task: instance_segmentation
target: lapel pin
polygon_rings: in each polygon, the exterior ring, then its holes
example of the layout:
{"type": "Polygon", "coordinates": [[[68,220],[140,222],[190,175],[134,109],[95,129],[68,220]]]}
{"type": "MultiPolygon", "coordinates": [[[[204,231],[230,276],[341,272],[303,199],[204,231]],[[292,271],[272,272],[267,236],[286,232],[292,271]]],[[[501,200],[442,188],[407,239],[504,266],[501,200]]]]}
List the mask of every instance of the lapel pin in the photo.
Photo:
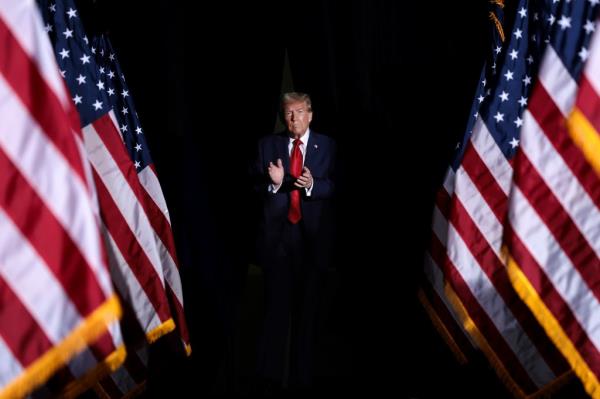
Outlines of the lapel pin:
{"type": "Polygon", "coordinates": [[[316,143],[314,146],[315,149],[318,149],[318,145],[316,143]]]}

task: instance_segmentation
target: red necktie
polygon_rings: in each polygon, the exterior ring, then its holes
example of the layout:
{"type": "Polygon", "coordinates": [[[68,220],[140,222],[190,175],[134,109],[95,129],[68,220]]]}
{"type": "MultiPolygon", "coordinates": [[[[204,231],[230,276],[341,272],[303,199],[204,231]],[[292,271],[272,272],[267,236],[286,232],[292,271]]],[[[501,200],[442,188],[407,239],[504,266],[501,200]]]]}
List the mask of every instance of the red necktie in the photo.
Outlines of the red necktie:
{"type": "MultiPolygon", "coordinates": [[[[298,178],[301,175],[302,171],[303,158],[300,149],[301,140],[295,139],[293,143],[293,147],[290,158],[290,170],[291,174],[294,178],[298,178]]],[[[290,205],[288,213],[288,219],[292,224],[296,224],[301,218],[300,199],[300,195],[299,190],[294,189],[290,193],[290,205]]]]}

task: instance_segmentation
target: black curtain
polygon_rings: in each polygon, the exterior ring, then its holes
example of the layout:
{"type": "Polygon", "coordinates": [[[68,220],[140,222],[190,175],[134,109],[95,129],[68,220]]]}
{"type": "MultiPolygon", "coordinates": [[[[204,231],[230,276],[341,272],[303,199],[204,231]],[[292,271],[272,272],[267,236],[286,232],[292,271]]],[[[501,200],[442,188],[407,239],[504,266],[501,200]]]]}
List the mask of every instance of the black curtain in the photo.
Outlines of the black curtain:
{"type": "Polygon", "coordinates": [[[456,142],[461,137],[490,38],[486,2],[405,2],[374,0],[281,2],[275,6],[253,2],[157,2],[133,4],[109,0],[99,0],[91,7],[89,26],[110,32],[140,114],[170,211],[181,263],[187,316],[192,331],[194,361],[189,373],[195,376],[194,387],[208,393],[231,388],[233,376],[229,359],[248,262],[253,262],[253,206],[245,174],[258,138],[273,131],[281,85],[284,54],[288,52],[294,88],[312,95],[314,112],[313,129],[336,138],[338,146],[337,191],[335,202],[337,228],[334,264],[341,278],[335,304],[340,334],[347,340],[350,363],[339,389],[391,392],[426,397],[452,392],[462,397],[477,396],[477,386],[498,384],[489,373],[470,384],[465,382],[473,375],[462,373],[425,317],[415,297],[429,234],[434,194],[441,182],[456,142]]]}
{"type": "Polygon", "coordinates": [[[290,3],[286,15],[291,16],[287,45],[296,89],[313,94],[315,113],[314,128],[335,136],[339,146],[339,187],[336,205],[338,233],[336,264],[342,277],[340,293],[345,330],[350,334],[353,364],[351,383],[367,392],[391,390],[400,394],[438,395],[460,377],[455,371],[456,365],[425,318],[416,298],[416,290],[422,269],[424,251],[429,237],[434,194],[440,185],[455,144],[462,134],[489,41],[486,2],[451,3],[441,2],[340,1],[315,1],[300,9],[290,3]]]}

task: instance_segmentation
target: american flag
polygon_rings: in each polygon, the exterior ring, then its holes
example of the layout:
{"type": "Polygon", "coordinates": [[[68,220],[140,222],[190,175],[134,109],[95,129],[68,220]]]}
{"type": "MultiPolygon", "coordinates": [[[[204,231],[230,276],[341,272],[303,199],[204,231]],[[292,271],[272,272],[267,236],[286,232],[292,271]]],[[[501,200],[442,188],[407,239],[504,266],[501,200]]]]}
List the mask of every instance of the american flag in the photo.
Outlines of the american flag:
{"type": "MultiPolygon", "coordinates": [[[[470,339],[470,335],[466,332],[450,301],[450,297],[456,297],[450,286],[446,284],[442,273],[437,270],[427,267],[418,295],[421,302],[434,325],[453,353],[459,363],[464,364],[468,362],[473,353],[476,344],[470,339]]],[[[503,25],[504,15],[504,6],[502,2],[491,1],[489,15],[492,22],[492,42],[489,59],[485,61],[480,74],[479,82],[487,82],[495,75],[496,60],[501,50],[505,37],[503,25]]],[[[463,152],[457,151],[465,148],[468,141],[471,137],[476,118],[469,117],[467,123],[465,133],[460,143],[457,144],[456,153],[453,164],[458,164],[463,152]]],[[[483,84],[478,84],[471,107],[469,115],[476,115],[489,89],[483,84]]],[[[440,187],[438,194],[442,198],[448,195],[444,187],[440,187]]],[[[446,201],[441,212],[445,214],[449,211],[450,202],[446,201]]],[[[454,174],[454,169],[450,169],[448,173],[454,174]]],[[[438,200],[438,207],[443,205],[438,200]]]]}
{"type": "Polygon", "coordinates": [[[140,199],[144,204],[153,228],[162,263],[168,299],[181,341],[188,355],[192,352],[183,307],[183,294],[177,259],[167,206],[157,176],[143,131],[128,87],[123,73],[112,45],[108,37],[103,35],[93,37],[91,48],[98,64],[100,77],[105,80],[109,100],[115,112],[119,127],[130,157],[133,161],[140,181],[145,192],[144,198],[140,199]]]}
{"type": "Polygon", "coordinates": [[[36,5],[32,0],[2,0],[0,4],[0,40],[2,44],[0,69],[0,208],[0,398],[11,398],[24,396],[47,379],[87,345],[100,349],[109,368],[116,368],[123,360],[122,340],[118,320],[121,309],[111,283],[99,227],[99,220],[89,164],[86,159],[76,113],[63,81],[36,5]]]}
{"type": "Polygon", "coordinates": [[[100,76],[99,70],[73,1],[56,1],[40,0],[40,7],[46,23],[45,28],[50,35],[61,72],[69,88],[73,101],[79,112],[88,157],[93,167],[100,203],[100,209],[108,246],[112,276],[123,297],[132,304],[141,325],[148,336],[160,335],[168,324],[173,325],[165,294],[162,267],[151,224],[142,204],[138,198],[142,196],[140,183],[120,133],[108,97],[106,80],[100,76]]]}
{"type": "Polygon", "coordinates": [[[561,23],[556,17],[557,0],[532,2],[520,0],[517,5],[514,25],[502,47],[497,47],[498,55],[493,77],[479,83],[487,89],[477,99],[482,103],[479,111],[471,116],[475,121],[472,132],[458,145],[456,158],[448,172],[442,189],[438,194],[434,211],[431,251],[426,263],[426,273],[432,281],[441,281],[441,292],[452,305],[465,329],[487,357],[511,392],[518,397],[526,397],[552,388],[555,382],[568,377],[568,364],[552,344],[530,310],[521,300],[512,287],[501,256],[501,246],[513,171],[512,163],[520,142],[519,131],[524,122],[522,115],[527,106],[540,58],[547,43],[548,34],[555,25],[561,23]]]}
{"type": "MultiPolygon", "coordinates": [[[[70,91],[72,100],[78,108],[87,156],[91,164],[98,197],[105,244],[107,249],[112,280],[126,304],[131,309],[149,343],[176,328],[169,305],[168,294],[173,290],[170,285],[165,286],[165,276],[173,277],[171,265],[165,263],[165,252],[175,264],[174,248],[171,237],[170,246],[164,244],[166,235],[170,236],[170,227],[164,202],[156,206],[160,186],[151,168],[148,149],[143,141],[138,141],[139,151],[118,131],[124,126],[117,121],[114,108],[116,97],[126,98],[130,95],[126,89],[117,93],[109,71],[102,73],[103,67],[97,63],[93,48],[87,38],[77,10],[72,0],[57,1],[39,0],[40,9],[44,18],[46,31],[50,37],[62,75],[70,91]],[[144,154],[132,159],[131,151],[144,154]]],[[[142,382],[128,369],[121,369],[109,379],[104,379],[103,390],[125,394],[139,387],[142,382]]],[[[146,357],[135,348],[129,348],[128,362],[135,361],[144,369],[146,357]]],[[[67,389],[74,392],[85,389],[86,385],[75,380],[67,389]]],[[[100,357],[88,356],[86,360],[78,357],[75,362],[90,363],[101,361],[100,357]]],[[[79,364],[71,363],[70,368],[73,373],[80,369],[79,364]]],[[[93,378],[78,379],[85,382],[93,381],[93,378]]],[[[187,331],[184,324],[180,325],[180,331],[187,331]]]]}
{"type": "Polygon", "coordinates": [[[600,0],[562,1],[552,15],[554,28],[540,67],[536,84],[523,117],[519,150],[514,162],[513,186],[510,195],[508,217],[505,230],[506,260],[511,281],[523,299],[534,312],[550,337],[582,380],[587,391],[593,398],[600,398],[600,126],[600,36],[597,32],[600,0]]]}

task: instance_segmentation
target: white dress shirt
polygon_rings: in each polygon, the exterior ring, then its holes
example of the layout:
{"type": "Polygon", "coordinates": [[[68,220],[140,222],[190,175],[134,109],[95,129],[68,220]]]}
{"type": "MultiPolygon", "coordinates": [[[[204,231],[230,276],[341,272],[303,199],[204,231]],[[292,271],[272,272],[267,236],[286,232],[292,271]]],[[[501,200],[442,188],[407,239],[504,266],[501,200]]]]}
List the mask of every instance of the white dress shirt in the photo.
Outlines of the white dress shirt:
{"type": "MultiPolygon", "coordinates": [[[[306,149],[310,134],[310,129],[307,129],[306,133],[299,138],[301,142],[299,146],[303,157],[303,166],[306,155],[306,149]]],[[[288,154],[291,159],[291,154],[293,147],[295,139],[290,137],[288,145],[288,154]]],[[[269,188],[269,192],[274,193],[272,194],[276,193],[282,185],[276,186],[270,183],[269,188]]],[[[305,188],[307,196],[310,196],[314,185],[314,180],[309,188],[305,188]]]]}

